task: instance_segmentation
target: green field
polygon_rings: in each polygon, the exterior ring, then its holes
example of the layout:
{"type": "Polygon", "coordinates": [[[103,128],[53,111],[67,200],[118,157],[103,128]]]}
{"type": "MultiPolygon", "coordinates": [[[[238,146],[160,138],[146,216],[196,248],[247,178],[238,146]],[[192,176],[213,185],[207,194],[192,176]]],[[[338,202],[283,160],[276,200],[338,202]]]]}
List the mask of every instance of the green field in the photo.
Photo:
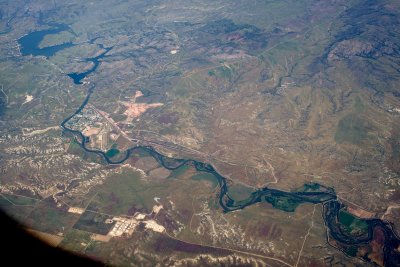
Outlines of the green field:
{"type": "Polygon", "coordinates": [[[150,183],[146,181],[143,181],[139,172],[125,171],[121,173],[112,175],[112,177],[109,177],[105,183],[96,189],[97,194],[89,205],[88,210],[98,211],[114,215],[123,215],[127,214],[132,210],[141,210],[144,212],[150,212],[155,204],[154,197],[163,197],[168,194],[167,185],[150,183]]]}
{"type": "Polygon", "coordinates": [[[349,233],[353,235],[360,235],[365,234],[368,230],[368,224],[364,221],[347,212],[348,211],[341,210],[338,217],[339,221],[343,227],[344,230],[349,233]]]}
{"type": "Polygon", "coordinates": [[[88,232],[83,231],[75,229],[71,229],[66,235],[64,239],[62,241],[59,246],[64,249],[74,252],[81,252],[84,247],[82,244],[87,244],[92,241],[91,240],[91,234],[88,232]]]}
{"type": "Polygon", "coordinates": [[[335,141],[338,143],[342,143],[346,142],[354,144],[358,144],[362,142],[366,138],[368,133],[367,122],[357,114],[352,113],[344,117],[339,121],[335,135],[335,141]]]}
{"type": "Polygon", "coordinates": [[[215,177],[214,175],[207,173],[198,173],[190,178],[196,181],[205,181],[209,182],[212,186],[212,188],[214,188],[218,185],[218,181],[215,177]]]}
{"type": "Polygon", "coordinates": [[[183,166],[171,171],[171,173],[169,177],[166,178],[168,179],[174,179],[178,178],[184,174],[189,168],[190,170],[190,166],[185,165],[183,166]]]}
{"type": "Polygon", "coordinates": [[[242,201],[248,198],[253,191],[254,189],[245,186],[241,184],[236,184],[231,186],[230,186],[228,190],[228,195],[237,202],[242,201]]]}
{"type": "Polygon", "coordinates": [[[74,226],[75,229],[81,230],[89,232],[94,233],[105,235],[111,230],[115,223],[106,223],[107,218],[108,219],[112,219],[112,216],[107,215],[93,212],[89,211],[85,211],[81,216],[74,226]]]}
{"type": "Polygon", "coordinates": [[[37,203],[41,200],[28,197],[12,195],[3,193],[0,196],[0,203],[4,203],[6,205],[25,206],[33,206],[37,204],[37,203]]]}
{"type": "Polygon", "coordinates": [[[280,196],[268,196],[264,199],[268,202],[271,203],[274,208],[284,211],[289,212],[294,212],[298,206],[303,202],[299,201],[298,201],[290,197],[280,196]]]}

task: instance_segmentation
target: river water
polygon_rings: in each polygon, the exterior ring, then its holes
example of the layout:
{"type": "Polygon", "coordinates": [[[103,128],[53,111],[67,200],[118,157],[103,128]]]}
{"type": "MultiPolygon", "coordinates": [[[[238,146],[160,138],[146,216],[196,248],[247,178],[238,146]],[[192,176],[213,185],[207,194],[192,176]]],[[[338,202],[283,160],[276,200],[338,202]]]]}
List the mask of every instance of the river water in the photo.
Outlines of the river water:
{"type": "Polygon", "coordinates": [[[58,45],[41,48],[38,47],[40,43],[46,35],[56,34],[69,29],[66,25],[57,25],[57,27],[45,30],[38,31],[32,32],[20,38],[18,42],[20,45],[20,50],[23,55],[43,56],[48,57],[54,56],[58,52],[66,48],[74,46],[74,44],[70,42],[58,45]]]}

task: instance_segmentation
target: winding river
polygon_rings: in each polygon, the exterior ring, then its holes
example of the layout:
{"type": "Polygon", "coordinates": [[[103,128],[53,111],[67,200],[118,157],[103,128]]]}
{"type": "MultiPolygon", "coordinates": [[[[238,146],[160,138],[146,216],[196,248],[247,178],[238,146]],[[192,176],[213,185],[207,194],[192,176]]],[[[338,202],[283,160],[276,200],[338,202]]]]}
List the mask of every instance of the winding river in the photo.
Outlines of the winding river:
{"type": "MultiPolygon", "coordinates": [[[[366,232],[361,235],[353,235],[344,230],[338,218],[339,212],[346,207],[338,200],[335,190],[318,184],[306,184],[302,190],[288,192],[286,191],[266,187],[258,189],[252,192],[246,200],[236,201],[229,195],[228,179],[218,173],[212,165],[195,160],[187,159],[170,158],[158,152],[151,146],[141,146],[133,147],[125,151],[124,155],[121,159],[115,160],[107,156],[104,151],[88,148],[86,144],[88,140],[80,131],[72,129],[67,126],[68,122],[77,114],[81,112],[89,101],[95,87],[94,85],[89,88],[87,96],[82,104],[73,114],[62,121],[61,126],[63,130],[76,136],[76,139],[81,148],[87,152],[96,154],[104,159],[107,164],[120,164],[126,161],[133,153],[138,152],[143,155],[152,156],[160,165],[169,170],[176,170],[186,166],[192,166],[199,172],[212,174],[217,180],[219,185],[220,191],[218,195],[220,205],[224,212],[230,212],[241,209],[260,202],[268,202],[278,209],[288,212],[294,211],[298,205],[306,203],[323,205],[323,218],[328,231],[328,237],[343,244],[349,248],[357,248],[367,245],[376,238],[376,231],[379,230],[383,236],[383,244],[382,244],[385,266],[397,266],[400,262],[400,240],[394,231],[393,225],[386,221],[378,219],[359,219],[368,225],[366,232]]],[[[342,248],[344,253],[349,254],[347,249],[342,248]]],[[[363,260],[371,261],[366,255],[363,260]]]]}
{"type": "MultiPolygon", "coordinates": [[[[125,151],[122,158],[115,160],[109,157],[102,150],[91,149],[86,146],[88,139],[80,131],[70,128],[68,123],[72,118],[83,110],[89,101],[95,87],[93,84],[89,89],[86,97],[82,104],[73,114],[63,120],[60,126],[64,131],[73,135],[82,149],[89,153],[95,154],[103,158],[107,164],[120,164],[126,161],[132,154],[137,152],[153,157],[160,165],[169,170],[177,170],[186,166],[192,166],[200,173],[207,173],[212,175],[218,181],[219,189],[218,197],[220,206],[224,212],[230,212],[242,209],[260,202],[267,202],[276,208],[288,212],[294,211],[298,205],[305,204],[323,204],[323,211],[322,215],[327,229],[327,239],[335,241],[335,247],[340,249],[345,253],[350,256],[349,249],[356,249],[367,246],[373,241],[379,243],[383,251],[383,261],[386,266],[400,266],[400,240],[393,230],[393,225],[386,221],[378,219],[357,219],[366,225],[366,230],[361,233],[356,235],[346,231],[339,218],[339,214],[345,207],[338,199],[334,189],[317,184],[307,184],[301,189],[291,192],[266,187],[255,190],[249,194],[246,199],[238,201],[231,197],[229,193],[229,188],[228,179],[223,176],[210,164],[191,159],[170,158],[158,152],[151,146],[139,146],[133,147],[125,151]]],[[[106,53],[106,52],[96,58],[95,68],[90,70],[90,72],[94,71],[100,63],[98,59],[106,53]]],[[[21,51],[23,54],[27,51],[37,51],[37,44],[36,47],[28,48],[21,51]]],[[[367,261],[371,261],[368,253],[360,256],[367,261]]],[[[75,83],[80,84],[81,76],[73,78],[75,83]]],[[[24,43],[34,45],[39,43],[36,38],[35,42],[24,43]]],[[[35,38],[35,33],[31,33],[35,38]]]]}

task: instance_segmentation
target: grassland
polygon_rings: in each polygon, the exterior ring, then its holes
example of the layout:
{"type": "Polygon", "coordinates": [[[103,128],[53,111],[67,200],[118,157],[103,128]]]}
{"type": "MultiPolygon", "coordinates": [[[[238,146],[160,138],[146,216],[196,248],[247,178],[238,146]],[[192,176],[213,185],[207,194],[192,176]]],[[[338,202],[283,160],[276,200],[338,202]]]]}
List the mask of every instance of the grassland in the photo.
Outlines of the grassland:
{"type": "Polygon", "coordinates": [[[347,142],[354,144],[359,144],[367,137],[368,133],[368,129],[367,122],[363,118],[356,114],[349,114],[344,117],[339,121],[337,130],[335,134],[335,138],[336,142],[340,143],[347,142]]]}
{"type": "MultiPolygon", "coordinates": [[[[125,167],[104,164],[102,159],[82,150],[71,136],[55,131],[41,131],[57,125],[78,108],[92,85],[95,89],[88,104],[106,113],[115,121],[115,137],[122,133],[144,145],[155,145],[161,152],[181,158],[193,158],[212,164],[230,182],[229,196],[237,202],[243,201],[257,188],[268,186],[291,191],[310,181],[333,187],[343,199],[381,217],[397,201],[400,153],[398,108],[399,104],[398,82],[399,78],[398,16],[399,4],[395,0],[369,1],[290,0],[286,1],[172,1],[165,3],[137,1],[98,1],[94,3],[74,0],[63,3],[38,0],[0,3],[1,38],[0,89],[0,130],[1,207],[20,221],[38,230],[66,236],[61,245],[67,249],[101,257],[109,264],[153,266],[157,261],[172,265],[184,265],[188,262],[203,263],[195,257],[203,252],[224,266],[234,262],[209,247],[214,246],[240,251],[228,256],[247,255],[240,262],[250,262],[250,258],[264,261],[261,265],[281,265],[262,256],[287,261],[289,266],[365,265],[326,245],[326,231],[319,206],[303,205],[284,197],[274,198],[230,214],[223,214],[219,206],[217,181],[209,174],[196,174],[192,167],[187,166],[171,171],[167,179],[164,173],[151,172],[159,168],[142,154],[132,155],[125,167]],[[150,213],[155,205],[164,206],[156,218],[170,236],[156,234],[142,225],[132,236],[112,240],[106,243],[90,242],[90,233],[106,233],[112,226],[103,222],[114,215],[132,215],[136,212],[150,213]],[[70,30],[45,37],[39,46],[44,47],[72,41],[74,46],[60,51],[50,58],[21,56],[16,40],[29,32],[50,28],[57,24],[66,24],[70,30]],[[134,101],[145,104],[162,103],[162,107],[149,110],[127,122],[121,102],[130,101],[139,90],[144,94],[134,101]],[[82,73],[92,66],[86,59],[101,54],[106,47],[111,49],[101,60],[98,69],[87,77],[83,85],[75,85],[65,73],[82,73]],[[66,212],[70,206],[88,208],[82,216],[66,212]]],[[[343,210],[339,219],[347,232],[356,235],[364,234],[366,225],[343,210]]],[[[122,147],[107,148],[104,152],[115,160],[125,155],[122,147]]],[[[317,190],[312,186],[304,186],[305,191],[317,190]]],[[[350,247],[348,255],[357,255],[356,251],[350,247]]]]}

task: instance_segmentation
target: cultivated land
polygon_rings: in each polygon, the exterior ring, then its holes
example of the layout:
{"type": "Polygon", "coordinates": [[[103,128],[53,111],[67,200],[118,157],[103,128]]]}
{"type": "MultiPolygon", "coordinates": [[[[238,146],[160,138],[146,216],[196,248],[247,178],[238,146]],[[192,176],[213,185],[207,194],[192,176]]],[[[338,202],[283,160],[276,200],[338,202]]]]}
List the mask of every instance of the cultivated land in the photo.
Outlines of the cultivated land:
{"type": "Polygon", "coordinates": [[[301,204],[291,213],[272,206],[292,208],[290,199],[258,203],[234,212],[223,213],[218,201],[219,181],[211,174],[197,171],[192,165],[168,170],[148,153],[137,150],[120,164],[109,164],[99,155],[82,149],[80,137],[62,129],[59,125],[80,107],[88,94],[92,92],[86,106],[66,123],[66,127],[84,134],[86,149],[103,151],[114,163],[124,159],[128,149],[137,146],[149,146],[170,158],[191,159],[210,164],[228,180],[229,197],[244,202],[252,192],[265,186],[286,191],[298,190],[306,183],[316,183],[334,189],[338,198],[346,207],[338,213],[342,232],[361,237],[366,235],[368,226],[363,219],[379,218],[392,222],[395,232],[400,233],[400,48],[399,44],[400,4],[393,0],[317,1],[313,0],[265,1],[92,1],[15,1],[0,2],[0,207],[52,245],[100,259],[111,265],[153,266],[157,264],[184,266],[210,265],[325,266],[384,265],[380,228],[374,231],[373,240],[363,247],[347,246],[327,236],[322,204],[301,204]],[[24,54],[19,39],[27,34],[50,30],[40,38],[30,41],[32,55],[24,54]],[[71,79],[67,74],[82,74],[81,81],[71,79]]]}

